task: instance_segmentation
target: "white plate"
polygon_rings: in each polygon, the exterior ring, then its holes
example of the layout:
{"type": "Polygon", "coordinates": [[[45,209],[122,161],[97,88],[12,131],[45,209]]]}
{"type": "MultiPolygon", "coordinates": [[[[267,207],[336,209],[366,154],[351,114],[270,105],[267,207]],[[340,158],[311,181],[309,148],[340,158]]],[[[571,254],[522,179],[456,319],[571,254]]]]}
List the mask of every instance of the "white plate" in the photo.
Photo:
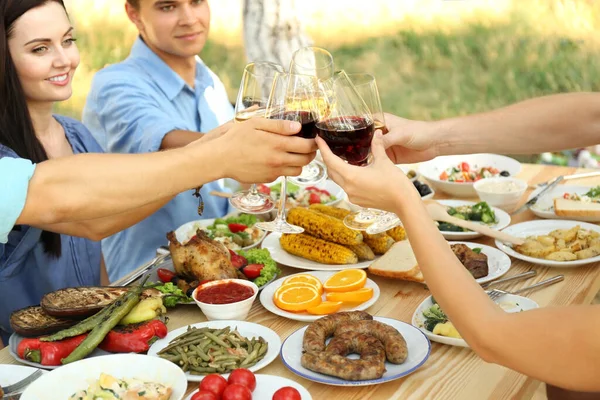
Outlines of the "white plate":
{"type": "MultiPolygon", "coordinates": [[[[5,387],[16,383],[26,378],[38,370],[38,368],[29,367],[16,365],[4,364],[0,364],[0,386],[5,387]]],[[[13,394],[22,393],[22,391],[18,391],[13,394]]],[[[42,370],[42,373],[46,373],[46,371],[42,370]]]]}
{"type": "MultiPolygon", "coordinates": [[[[273,375],[259,374],[255,374],[256,380],[256,387],[252,394],[252,398],[258,400],[271,400],[276,391],[283,387],[289,386],[293,387],[299,391],[302,400],[312,400],[311,394],[300,384],[289,379],[273,375]]],[[[191,400],[192,396],[197,392],[195,391],[184,400],[191,400]]]]}
{"type": "MultiPolygon", "coordinates": [[[[48,366],[37,363],[19,358],[17,354],[17,350],[18,344],[26,337],[14,333],[9,337],[9,352],[14,359],[19,362],[36,368],[46,369],[50,370],[58,368],[60,366],[48,366]]],[[[94,357],[103,356],[113,354],[97,348],[90,354],[86,358],[94,357]]]]}
{"type": "MultiPolygon", "coordinates": [[[[374,316],[374,320],[390,325],[397,329],[403,336],[407,344],[408,352],[408,356],[405,362],[399,365],[393,364],[386,361],[385,366],[386,370],[382,378],[372,380],[354,381],[349,381],[335,377],[311,371],[305,368],[301,364],[301,358],[303,351],[302,341],[306,327],[301,328],[293,333],[285,340],[281,349],[281,357],[283,362],[286,367],[296,374],[306,379],[325,384],[337,386],[359,386],[374,385],[390,381],[401,378],[413,372],[423,365],[430,355],[431,348],[431,344],[423,332],[407,323],[394,319],[374,316]]],[[[358,358],[358,355],[350,355],[350,358],[358,358]]]]}
{"type": "Polygon", "coordinates": [[[21,400],[65,400],[78,391],[87,389],[90,383],[98,379],[101,373],[105,373],[120,379],[127,378],[135,378],[150,382],[162,383],[169,386],[174,390],[169,400],[182,400],[187,389],[187,383],[183,371],[173,363],[162,359],[135,354],[119,354],[81,360],[64,366],[44,375],[32,383],[22,395],[21,400]]]}
{"type": "MultiPolygon", "coordinates": [[[[175,234],[178,241],[182,244],[187,243],[196,233],[197,228],[204,228],[209,226],[214,223],[215,219],[200,219],[202,220],[191,221],[187,223],[182,225],[175,230],[175,234]]],[[[247,246],[241,248],[241,250],[247,250],[253,248],[257,246],[261,243],[265,236],[267,232],[260,230],[261,234],[256,242],[251,245],[247,246]]]]}
{"type": "MultiPolygon", "coordinates": [[[[543,196],[537,200],[536,204],[530,208],[533,213],[540,218],[553,219],[563,219],[576,220],[590,222],[600,222],[600,217],[596,216],[584,217],[586,216],[576,217],[565,217],[557,216],[554,210],[554,199],[563,197],[564,193],[577,194],[582,195],[588,192],[593,187],[585,186],[563,185],[559,185],[546,192],[543,196]]],[[[529,200],[538,194],[544,188],[538,188],[532,192],[528,199],[529,200]]]]}
{"type": "Polygon", "coordinates": [[[475,280],[480,284],[492,281],[502,276],[508,272],[511,266],[511,260],[505,253],[493,247],[476,243],[468,242],[449,242],[449,245],[462,243],[472,249],[475,248],[481,248],[481,252],[488,256],[488,275],[484,277],[475,280]]]}
{"type": "MultiPolygon", "coordinates": [[[[510,215],[504,211],[498,208],[489,206],[496,214],[497,223],[492,225],[486,225],[492,229],[500,230],[510,225],[511,219],[510,215]]],[[[463,240],[474,239],[483,235],[479,233],[470,231],[466,232],[459,232],[441,231],[442,235],[448,240],[463,240]]],[[[467,205],[471,206],[477,204],[476,202],[459,200],[438,200],[439,203],[445,206],[456,207],[467,205]]]]}
{"type": "MultiPolygon", "coordinates": [[[[229,327],[233,330],[237,328],[238,332],[243,336],[249,339],[261,337],[268,343],[268,349],[263,359],[248,369],[253,372],[262,369],[272,362],[277,356],[281,347],[281,340],[278,334],[274,331],[262,325],[245,321],[231,320],[223,320],[221,321],[211,321],[193,324],[191,326],[197,328],[208,327],[218,329],[229,327]]],[[[157,340],[150,348],[148,352],[148,356],[159,357],[157,353],[169,345],[169,342],[187,331],[187,326],[169,332],[165,338],[157,340]]],[[[205,377],[201,375],[192,375],[186,372],[185,375],[188,381],[199,382],[205,377]]],[[[229,374],[222,374],[226,380],[229,374]]]]}
{"type": "MultiPolygon", "coordinates": [[[[423,312],[433,306],[432,296],[428,296],[417,308],[412,318],[412,325],[420,329],[431,341],[454,346],[469,347],[464,339],[453,338],[435,334],[425,329],[424,325],[425,319],[423,312]]],[[[528,298],[516,295],[508,294],[497,299],[496,303],[500,305],[506,312],[520,312],[538,308],[539,306],[536,302],[528,298]]]]}
{"type": "MultiPolygon", "coordinates": [[[[533,236],[546,235],[550,232],[556,229],[569,229],[577,225],[583,229],[592,230],[600,233],[600,226],[584,222],[568,220],[534,220],[512,225],[502,231],[517,237],[525,238],[529,236],[533,236]]],[[[600,261],[600,256],[579,260],[562,262],[543,259],[526,256],[515,251],[508,245],[496,240],[495,243],[498,249],[515,258],[535,264],[554,267],[576,267],[600,261]]]]}
{"type": "Polygon", "coordinates": [[[396,164],[396,167],[400,168],[407,176],[410,181],[413,182],[418,179],[419,175],[416,166],[413,164],[396,164]],[[415,176],[411,178],[412,177],[408,177],[408,175],[409,171],[413,171],[415,172],[415,176]]]}
{"type": "MultiPolygon", "coordinates": [[[[312,315],[305,312],[299,313],[294,313],[283,310],[276,306],[273,300],[274,293],[282,284],[285,279],[298,274],[294,274],[279,279],[262,291],[260,295],[260,301],[265,308],[275,314],[290,319],[305,322],[312,322],[324,316],[312,315]]],[[[350,307],[342,306],[341,311],[361,311],[367,309],[377,301],[380,295],[380,290],[377,284],[369,278],[364,286],[373,288],[373,297],[367,301],[354,307],[350,307]]],[[[313,271],[309,273],[318,278],[323,283],[336,272],[334,271],[313,271]]],[[[325,294],[323,294],[323,299],[325,299],[325,294]]]]}
{"type": "MultiPolygon", "coordinates": [[[[345,197],[345,193],[343,189],[333,181],[329,179],[325,180],[315,185],[308,185],[310,186],[314,186],[320,189],[327,190],[331,195],[335,196],[335,200],[330,201],[324,204],[329,206],[334,205],[340,202],[345,197]]],[[[279,179],[266,185],[270,187],[280,183],[279,179]]],[[[288,181],[288,185],[290,184],[288,181]]]]}
{"type": "Polygon", "coordinates": [[[420,164],[418,171],[436,190],[442,191],[457,197],[474,197],[477,195],[473,187],[473,182],[458,183],[443,181],[439,179],[440,174],[447,169],[457,165],[462,162],[468,162],[471,168],[494,167],[500,171],[507,170],[513,178],[521,172],[521,164],[516,160],[505,156],[494,154],[472,154],[470,155],[464,155],[442,156],[420,164]]]}
{"type": "MultiPolygon", "coordinates": [[[[267,238],[263,241],[262,248],[268,249],[272,257],[276,262],[287,266],[308,270],[335,271],[354,268],[365,269],[374,261],[364,261],[353,264],[323,264],[296,256],[293,255],[285,251],[281,246],[279,241],[282,234],[274,232],[268,235],[267,238]]],[[[380,256],[376,256],[376,259],[380,256]]]]}

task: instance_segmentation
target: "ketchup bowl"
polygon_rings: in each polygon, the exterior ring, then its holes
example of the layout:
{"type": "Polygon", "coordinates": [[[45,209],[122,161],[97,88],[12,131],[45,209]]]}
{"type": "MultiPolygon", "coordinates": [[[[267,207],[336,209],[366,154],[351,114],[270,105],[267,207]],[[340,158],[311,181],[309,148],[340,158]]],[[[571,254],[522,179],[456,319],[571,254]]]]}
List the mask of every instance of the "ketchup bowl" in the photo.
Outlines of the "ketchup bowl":
{"type": "Polygon", "coordinates": [[[194,300],[208,320],[245,320],[258,293],[258,288],[253,282],[241,279],[225,279],[221,280],[211,281],[199,286],[193,291],[192,296],[194,300]]]}

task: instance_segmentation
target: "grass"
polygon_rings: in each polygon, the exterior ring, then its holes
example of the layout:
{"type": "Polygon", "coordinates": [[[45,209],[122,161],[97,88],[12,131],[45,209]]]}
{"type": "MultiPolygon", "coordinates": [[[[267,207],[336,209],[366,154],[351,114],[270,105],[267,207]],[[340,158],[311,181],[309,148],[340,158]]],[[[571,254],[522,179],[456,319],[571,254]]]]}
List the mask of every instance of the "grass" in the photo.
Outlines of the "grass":
{"type": "MultiPolygon", "coordinates": [[[[536,96],[565,92],[600,90],[600,3],[593,0],[545,0],[478,2],[483,7],[459,12],[450,15],[436,9],[438,13],[432,17],[425,10],[416,8],[392,21],[378,20],[376,35],[367,36],[347,24],[332,24],[326,31],[319,21],[305,27],[317,45],[325,46],[333,53],[337,66],[352,72],[370,72],[377,77],[383,104],[386,110],[408,118],[430,120],[484,111],[536,96]]],[[[82,63],[76,79],[73,99],[58,105],[58,111],[76,117],[80,116],[94,72],[108,64],[120,61],[126,57],[135,35],[133,28],[118,9],[122,4],[121,0],[97,0],[103,8],[93,19],[80,8],[72,12],[78,27],[78,44],[82,54],[82,63]]],[[[211,38],[201,57],[223,80],[231,99],[235,98],[245,59],[244,52],[239,40],[220,41],[216,38],[236,37],[234,32],[223,33],[226,25],[223,21],[215,23],[215,15],[224,15],[217,2],[213,2],[213,26],[211,38]]],[[[441,4],[448,9],[450,3],[470,3],[457,1],[422,0],[431,6],[441,4]]],[[[239,23],[232,22],[233,29],[239,39],[239,23]]],[[[382,4],[397,4],[396,0],[378,0],[382,4]]],[[[373,12],[371,18],[382,18],[373,12]]]]}

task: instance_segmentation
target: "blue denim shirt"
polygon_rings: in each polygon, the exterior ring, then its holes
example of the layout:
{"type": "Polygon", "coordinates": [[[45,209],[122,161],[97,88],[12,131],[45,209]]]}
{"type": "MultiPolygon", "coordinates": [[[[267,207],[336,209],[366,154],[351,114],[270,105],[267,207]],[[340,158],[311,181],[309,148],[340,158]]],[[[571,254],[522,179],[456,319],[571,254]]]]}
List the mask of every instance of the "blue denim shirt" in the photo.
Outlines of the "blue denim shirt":
{"type": "MultiPolygon", "coordinates": [[[[165,135],[174,130],[187,130],[206,133],[233,118],[233,108],[229,102],[225,88],[216,75],[197,57],[195,88],[191,88],[138,37],[128,58],[123,62],[104,68],[95,75],[83,114],[83,121],[106,152],[127,153],[141,153],[158,151],[165,135]]],[[[102,246],[110,280],[115,281],[153,258],[158,247],[167,243],[166,233],[188,222],[202,218],[215,218],[225,215],[230,209],[226,199],[208,195],[211,190],[225,190],[223,180],[206,184],[201,191],[206,208],[201,218],[197,215],[198,200],[191,191],[180,194],[154,214],[132,227],[103,240],[102,246]]],[[[197,168],[212,168],[199,159],[197,168]]],[[[173,170],[174,174],[186,172],[173,170]]]]}
{"type": "Polygon", "coordinates": [[[29,181],[33,175],[36,166],[29,160],[17,158],[4,157],[0,159],[0,243],[5,244],[8,240],[8,235],[12,229],[17,219],[20,215],[25,205],[29,181]]]}
{"type": "MultiPolygon", "coordinates": [[[[95,242],[87,239],[65,235],[61,235],[62,253],[60,258],[49,257],[44,251],[40,238],[42,230],[30,226],[20,225],[14,227],[8,236],[8,242],[0,245],[0,335],[5,345],[8,343],[8,335],[12,331],[9,324],[9,317],[12,311],[29,306],[38,304],[45,293],[67,287],[100,285],[100,272],[101,250],[100,242],[95,242]]],[[[87,130],[80,122],[64,117],[54,116],[63,127],[67,138],[75,154],[81,153],[102,152],[100,147],[87,130]]],[[[0,157],[18,158],[17,154],[9,148],[0,145],[0,157]]]]}

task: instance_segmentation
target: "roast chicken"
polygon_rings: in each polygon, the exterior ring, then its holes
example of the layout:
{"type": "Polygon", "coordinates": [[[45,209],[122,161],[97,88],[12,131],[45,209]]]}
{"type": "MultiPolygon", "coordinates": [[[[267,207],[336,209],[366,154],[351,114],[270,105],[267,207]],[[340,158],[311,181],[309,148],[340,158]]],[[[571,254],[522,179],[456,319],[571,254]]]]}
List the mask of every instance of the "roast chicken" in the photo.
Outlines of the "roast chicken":
{"type": "Polygon", "coordinates": [[[232,264],[230,260],[230,254],[227,248],[221,243],[210,239],[203,230],[198,229],[195,236],[185,244],[181,244],[173,231],[166,234],[169,241],[169,247],[174,267],[177,274],[188,279],[200,281],[225,279],[234,278],[240,278],[238,271],[232,264]]]}

